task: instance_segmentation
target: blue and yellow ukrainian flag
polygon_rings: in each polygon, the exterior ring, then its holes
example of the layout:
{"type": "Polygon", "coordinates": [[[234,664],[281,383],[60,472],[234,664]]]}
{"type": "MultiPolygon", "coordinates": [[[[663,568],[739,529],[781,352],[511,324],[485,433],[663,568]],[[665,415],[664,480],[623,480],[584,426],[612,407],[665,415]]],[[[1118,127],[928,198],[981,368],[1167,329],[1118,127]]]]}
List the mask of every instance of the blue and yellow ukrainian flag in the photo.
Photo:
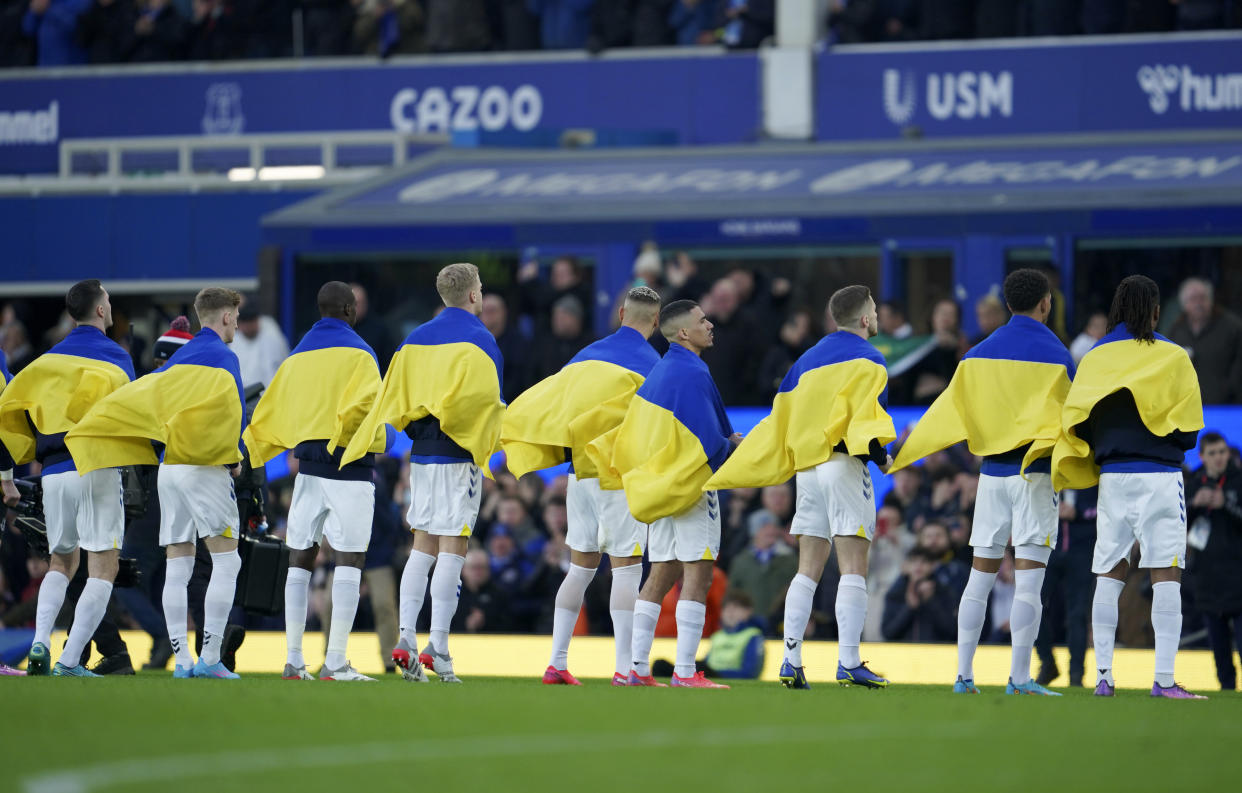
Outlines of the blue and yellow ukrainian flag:
{"type": "Polygon", "coordinates": [[[476,316],[460,308],[446,308],[435,318],[412,331],[393,357],[371,410],[347,445],[342,460],[343,465],[358,459],[367,453],[385,423],[401,432],[409,423],[433,415],[439,420],[441,430],[460,446],[470,452],[476,464],[490,477],[488,458],[498,447],[502,420],[505,407],[501,393],[503,363],[500,352],[491,334],[476,316]]]}
{"type": "Polygon", "coordinates": [[[107,467],[141,464],[153,465],[159,462],[151,442],[164,444],[164,464],[231,465],[242,460],[239,446],[243,417],[243,394],[238,358],[212,329],[205,328],[172,355],[163,367],[117,390],[98,402],[65,438],[80,474],[107,467]]]}
{"type": "Polygon", "coordinates": [[[623,326],[613,334],[585,347],[557,373],[537,383],[513,401],[505,412],[501,433],[501,446],[506,455],[508,469],[517,477],[565,462],[567,448],[571,452],[575,473],[579,479],[597,477],[598,472],[586,453],[587,443],[621,425],[634,394],[661,358],[639,331],[623,326]]]}
{"type": "Polygon", "coordinates": [[[867,341],[849,331],[839,331],[824,337],[796,361],[781,383],[770,414],[751,431],[726,462],[704,486],[705,490],[767,486],[786,482],[798,471],[809,469],[829,459],[837,445],[844,442],[850,455],[867,455],[872,438],[888,445],[896,436],[892,419],[886,412],[888,378],[883,355],[867,341]]]}
{"type": "Polygon", "coordinates": [[[1107,396],[1126,388],[1131,392],[1141,419],[1150,433],[1163,437],[1175,431],[1196,432],[1204,427],[1201,395],[1197,376],[1186,350],[1157,333],[1153,343],[1139,342],[1122,325],[1105,335],[1083,358],[1061,413],[1060,434],[1053,453],[1052,472],[1054,490],[1083,489],[1099,483],[1099,472],[1090,443],[1077,436],[1077,426],[1088,420],[1095,405],[1107,396]]]}
{"type": "MultiPolygon", "coordinates": [[[[330,451],[349,442],[369,413],[382,382],[377,358],[370,346],[343,320],[326,317],[315,323],[281,365],[255,408],[242,438],[255,468],[304,441],[326,440],[330,451]]],[[[369,452],[382,452],[385,448],[385,426],[377,427],[369,452]]]]}
{"type": "Polygon", "coordinates": [[[729,455],[732,427],[718,391],[703,360],[679,344],[672,344],[632,399],[621,426],[587,445],[587,453],[600,473],[601,486],[608,489],[624,488],[630,513],[644,524],[686,511],[701,498],[703,486],[729,455]]]}
{"type": "Polygon", "coordinates": [[[14,376],[0,395],[0,439],[18,465],[34,460],[37,444],[36,434],[51,435],[67,432],[75,427],[95,404],[133,380],[134,372],[129,354],[95,327],[84,325],[73,328],[64,340],[36,359],[14,376]]]}
{"type": "MultiPolygon", "coordinates": [[[[3,384],[0,384],[0,393],[3,389],[13,377],[7,368],[7,360],[3,350],[0,350],[0,375],[3,379],[3,384]]],[[[3,442],[0,442],[0,471],[5,471],[11,469],[13,465],[12,458],[3,442]]]]}
{"type": "Polygon", "coordinates": [[[1021,466],[1023,472],[1033,461],[1049,455],[1060,432],[1061,409],[1074,377],[1074,364],[1066,348],[1049,328],[1028,316],[1018,315],[970,350],[959,364],[949,384],[916,425],[902,447],[889,473],[959,442],[966,441],[971,453],[980,456],[997,455],[1030,444],[1021,466]]]}

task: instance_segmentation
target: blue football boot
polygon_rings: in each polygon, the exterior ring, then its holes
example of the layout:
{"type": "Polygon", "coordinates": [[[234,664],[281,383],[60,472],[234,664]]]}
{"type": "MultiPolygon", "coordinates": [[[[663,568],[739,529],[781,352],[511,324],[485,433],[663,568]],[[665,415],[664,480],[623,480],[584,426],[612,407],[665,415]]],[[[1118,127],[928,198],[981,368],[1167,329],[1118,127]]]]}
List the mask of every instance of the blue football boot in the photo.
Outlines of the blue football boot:
{"type": "Polygon", "coordinates": [[[886,688],[889,684],[888,680],[877,675],[868,670],[865,662],[852,669],[847,669],[839,663],[836,678],[838,683],[843,686],[856,685],[871,689],[886,688]]]}
{"type": "Polygon", "coordinates": [[[73,667],[69,667],[57,662],[51,671],[52,676],[82,677],[87,678],[96,678],[100,676],[80,664],[73,667]]]}
{"type": "Polygon", "coordinates": [[[803,667],[793,667],[789,661],[785,659],[779,673],[779,678],[781,682],[786,688],[795,689],[804,689],[808,690],[811,688],[806,678],[803,667]]]}
{"type": "Polygon", "coordinates": [[[191,673],[194,678],[238,679],[239,675],[228,670],[221,661],[214,664],[208,665],[200,657],[196,663],[191,673]]]}
{"type": "Polygon", "coordinates": [[[1023,684],[1016,686],[1010,678],[1006,687],[1006,695],[1029,695],[1052,696],[1059,697],[1063,694],[1051,691],[1033,680],[1030,680],[1023,684]]]}
{"type": "Polygon", "coordinates": [[[980,690],[975,684],[973,679],[963,679],[960,675],[955,682],[953,688],[953,693],[958,694],[979,694],[980,690]]]}

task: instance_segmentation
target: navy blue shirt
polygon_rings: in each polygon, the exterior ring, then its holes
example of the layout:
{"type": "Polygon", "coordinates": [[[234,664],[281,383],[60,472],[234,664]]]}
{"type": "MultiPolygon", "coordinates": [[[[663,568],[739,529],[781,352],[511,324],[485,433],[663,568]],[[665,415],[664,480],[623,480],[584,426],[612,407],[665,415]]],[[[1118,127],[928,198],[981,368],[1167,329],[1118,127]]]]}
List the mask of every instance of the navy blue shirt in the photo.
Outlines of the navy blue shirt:
{"type": "Polygon", "coordinates": [[[1194,447],[1198,432],[1175,431],[1163,437],[1152,434],[1142,420],[1131,392],[1126,388],[1101,399],[1092,410],[1088,421],[1078,426],[1077,434],[1092,446],[1096,462],[1102,473],[1135,473],[1181,471],[1186,451],[1194,447]]]}

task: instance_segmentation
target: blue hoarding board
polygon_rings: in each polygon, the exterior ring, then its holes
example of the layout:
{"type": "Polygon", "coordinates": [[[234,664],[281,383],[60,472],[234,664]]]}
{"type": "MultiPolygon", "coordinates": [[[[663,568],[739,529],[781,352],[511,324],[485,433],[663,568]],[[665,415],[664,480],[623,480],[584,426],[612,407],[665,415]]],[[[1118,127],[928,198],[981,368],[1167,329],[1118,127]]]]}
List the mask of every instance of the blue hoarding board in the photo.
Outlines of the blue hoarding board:
{"type": "Polygon", "coordinates": [[[682,144],[714,144],[755,140],[759,127],[758,59],[752,53],[706,57],[517,59],[513,60],[413,59],[391,63],[271,68],[189,68],[165,72],[113,70],[98,74],[60,71],[58,77],[0,75],[0,173],[54,172],[58,141],[77,138],[377,130],[415,132],[513,132],[581,127],[609,130],[672,132],[682,144]]]}
{"type": "Polygon", "coordinates": [[[16,282],[71,282],[86,278],[135,281],[149,279],[250,279],[256,277],[256,256],[262,244],[260,217],[311,195],[305,190],[279,192],[138,194],[106,195],[45,195],[37,197],[0,197],[0,238],[5,242],[0,258],[0,284],[16,282]]]}
{"type": "MultiPolygon", "coordinates": [[[[641,205],[653,199],[810,199],[843,196],[934,196],[948,193],[992,195],[1001,189],[1019,194],[1045,193],[1060,196],[1082,189],[1167,188],[1171,187],[1236,189],[1242,196],[1242,141],[1171,145],[1079,146],[1007,149],[839,154],[819,151],[732,153],[633,158],[585,155],[521,160],[473,158],[469,161],[434,165],[355,194],[336,205],[343,210],[368,210],[392,206],[479,208],[531,206],[531,202],[572,200],[595,209],[626,204],[641,205]]],[[[759,221],[752,227],[736,227],[737,236],[766,236],[783,231],[771,221],[759,221]]]]}
{"type": "Polygon", "coordinates": [[[1192,36],[1092,39],[1089,43],[977,44],[840,48],[822,53],[817,61],[816,134],[820,140],[857,140],[898,137],[913,127],[929,137],[1092,132],[1118,132],[1242,128],[1242,37],[1232,33],[1192,36]]]}

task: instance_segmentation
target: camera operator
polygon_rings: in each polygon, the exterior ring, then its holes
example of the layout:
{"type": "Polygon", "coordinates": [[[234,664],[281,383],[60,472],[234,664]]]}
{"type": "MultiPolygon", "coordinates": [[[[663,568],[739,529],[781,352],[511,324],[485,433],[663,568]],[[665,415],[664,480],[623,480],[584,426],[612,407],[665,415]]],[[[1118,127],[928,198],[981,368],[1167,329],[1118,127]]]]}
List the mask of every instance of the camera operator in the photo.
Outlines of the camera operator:
{"type": "Polygon", "coordinates": [[[1186,477],[1186,494],[1189,547],[1191,551],[1189,574],[1197,606],[1203,615],[1222,690],[1236,689],[1236,670],[1233,663],[1233,644],[1242,654],[1242,471],[1231,458],[1231,451],[1224,437],[1216,432],[1203,432],[1199,441],[1199,454],[1202,466],[1186,477]]]}
{"type": "MultiPolygon", "coordinates": [[[[3,533],[4,521],[8,508],[16,506],[22,497],[13,482],[14,474],[14,466],[12,458],[4,444],[0,442],[0,500],[3,504],[3,509],[0,509],[0,534],[3,533]]],[[[0,375],[3,379],[0,389],[13,378],[7,368],[5,353],[0,349],[0,375]]],[[[0,676],[20,676],[24,673],[0,662],[0,676]]]]}
{"type": "MultiPolygon", "coordinates": [[[[6,446],[0,442],[0,496],[5,507],[11,507],[16,506],[20,499],[20,494],[13,482],[14,476],[14,462],[6,446]]],[[[3,382],[0,386],[0,391],[13,377],[7,368],[5,354],[0,349],[0,374],[3,378],[3,382]]]]}

